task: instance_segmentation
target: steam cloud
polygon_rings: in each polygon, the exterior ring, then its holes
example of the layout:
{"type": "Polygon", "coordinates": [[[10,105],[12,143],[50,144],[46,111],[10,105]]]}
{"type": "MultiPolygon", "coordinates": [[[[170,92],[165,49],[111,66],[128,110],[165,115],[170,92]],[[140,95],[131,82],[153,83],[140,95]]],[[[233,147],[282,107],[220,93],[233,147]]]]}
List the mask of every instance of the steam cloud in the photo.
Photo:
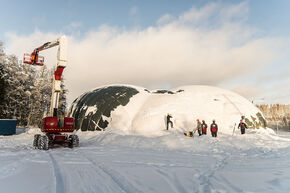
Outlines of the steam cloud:
{"type": "MultiPolygon", "coordinates": [[[[89,31],[81,39],[69,35],[69,52],[68,65],[64,72],[67,87],[69,91],[68,99],[70,104],[78,96],[84,92],[105,84],[124,83],[138,85],[150,88],[167,87],[172,87],[189,84],[211,84],[216,85],[224,81],[256,71],[274,61],[277,56],[277,50],[273,48],[274,40],[266,38],[257,38],[258,30],[244,24],[247,17],[248,7],[246,3],[225,6],[218,3],[211,3],[199,9],[194,7],[177,17],[166,14],[157,21],[156,25],[142,29],[122,29],[112,26],[100,26],[97,30],[89,31]]],[[[14,34],[7,35],[9,39],[6,50],[21,57],[25,52],[30,52],[36,47],[48,41],[56,39],[60,34],[40,32],[36,30],[33,34],[26,36],[14,34]]],[[[51,67],[56,64],[56,49],[41,52],[47,59],[46,63],[51,67]]]]}

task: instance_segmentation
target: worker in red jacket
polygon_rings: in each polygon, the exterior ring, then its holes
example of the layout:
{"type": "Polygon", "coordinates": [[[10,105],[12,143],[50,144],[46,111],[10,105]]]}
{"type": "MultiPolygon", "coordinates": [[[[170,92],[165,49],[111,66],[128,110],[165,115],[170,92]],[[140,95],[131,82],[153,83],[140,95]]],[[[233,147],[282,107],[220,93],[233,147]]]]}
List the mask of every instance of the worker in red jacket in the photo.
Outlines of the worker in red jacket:
{"type": "Polygon", "coordinates": [[[215,122],[215,120],[213,120],[213,122],[210,127],[211,131],[212,137],[217,137],[218,126],[215,122]]]}
{"type": "Polygon", "coordinates": [[[244,120],[240,120],[240,122],[238,126],[239,129],[241,129],[241,134],[245,134],[245,129],[247,129],[247,125],[242,121],[244,120]]]}
{"type": "Polygon", "coordinates": [[[201,127],[202,131],[202,135],[206,135],[207,133],[207,125],[203,119],[202,121],[201,127]]]}

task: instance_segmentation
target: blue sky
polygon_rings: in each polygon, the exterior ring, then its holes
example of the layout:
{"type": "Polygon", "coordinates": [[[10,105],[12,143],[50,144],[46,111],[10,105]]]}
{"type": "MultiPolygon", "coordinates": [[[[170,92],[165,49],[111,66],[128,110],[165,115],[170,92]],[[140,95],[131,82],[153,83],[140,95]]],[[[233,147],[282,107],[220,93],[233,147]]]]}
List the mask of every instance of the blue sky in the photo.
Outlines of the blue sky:
{"type": "MultiPolygon", "coordinates": [[[[1,0],[1,7],[0,17],[1,29],[1,38],[5,40],[4,32],[11,31],[23,34],[27,34],[31,33],[36,29],[43,31],[48,31],[57,32],[62,31],[68,33],[70,29],[66,29],[72,24],[75,24],[82,33],[86,33],[89,30],[94,29],[103,24],[133,28],[138,27],[142,28],[155,25],[157,20],[164,14],[169,14],[177,16],[188,9],[193,6],[199,7],[203,6],[209,2],[221,2],[225,4],[231,4],[245,1],[226,0],[222,1],[188,0],[175,1],[173,0],[148,0],[144,1],[136,0],[125,1],[115,0],[64,0],[60,1],[54,0],[49,1],[39,0],[29,0],[25,1],[19,0],[1,0]]],[[[288,35],[290,32],[289,17],[290,19],[290,1],[286,0],[267,1],[263,0],[255,0],[253,1],[248,1],[249,7],[249,13],[247,23],[264,30],[264,35],[288,35]]]]}
{"type": "MultiPolygon", "coordinates": [[[[113,80],[109,80],[99,74],[90,74],[91,77],[99,77],[103,79],[96,79],[95,87],[100,84],[123,83],[137,84],[150,88],[172,88],[186,84],[210,84],[235,90],[250,99],[266,98],[264,102],[273,103],[290,103],[290,89],[285,91],[285,86],[290,84],[289,74],[290,70],[288,49],[290,40],[290,1],[285,0],[269,1],[260,0],[250,1],[240,1],[226,0],[222,1],[188,0],[179,1],[167,0],[154,1],[150,0],[144,1],[137,0],[123,1],[112,0],[92,1],[69,0],[57,1],[31,0],[23,1],[1,0],[0,17],[0,38],[9,54],[15,54],[21,58],[22,53],[63,34],[67,35],[70,40],[71,53],[75,53],[70,59],[72,66],[67,76],[71,100],[87,89],[92,89],[94,83],[84,88],[74,86],[78,82],[87,85],[86,81],[78,81],[73,74],[80,71],[73,65],[78,65],[77,61],[87,61],[87,68],[94,68],[98,71],[108,72],[114,70],[117,64],[122,63],[119,70],[126,68],[135,69],[135,71],[122,71],[124,75],[120,74],[113,80]],[[134,76],[150,67],[150,63],[159,70],[155,73],[148,71],[148,79],[134,76]],[[179,69],[184,69],[192,73],[195,78],[179,69]],[[116,60],[105,58],[105,56],[116,58],[116,60]],[[225,71],[217,70],[224,67],[225,71]],[[169,67],[168,72],[162,72],[169,67]],[[106,67],[99,67],[100,63],[106,67]],[[216,73],[216,78],[211,77],[216,73]],[[204,77],[199,75],[205,73],[204,77]],[[78,59],[75,55],[80,55],[78,59]]],[[[49,51],[46,58],[55,57],[49,51]]]]}

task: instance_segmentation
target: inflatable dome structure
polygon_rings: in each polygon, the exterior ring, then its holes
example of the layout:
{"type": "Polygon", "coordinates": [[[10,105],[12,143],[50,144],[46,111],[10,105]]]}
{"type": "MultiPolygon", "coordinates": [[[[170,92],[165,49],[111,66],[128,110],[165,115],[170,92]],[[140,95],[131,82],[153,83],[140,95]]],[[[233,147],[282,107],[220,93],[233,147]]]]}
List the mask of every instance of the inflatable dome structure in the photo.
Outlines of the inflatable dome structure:
{"type": "Polygon", "coordinates": [[[231,134],[234,128],[239,122],[242,117],[250,128],[255,128],[266,127],[266,122],[260,110],[246,99],[235,93],[224,89],[210,86],[202,86],[198,85],[181,87],[171,90],[158,90],[150,91],[144,88],[140,87],[124,85],[112,85],[99,88],[83,94],[73,102],[69,111],[69,116],[74,116],[76,123],[76,129],[83,131],[87,131],[104,130],[108,128],[117,129],[129,134],[138,134],[152,136],[162,135],[166,129],[166,117],[169,112],[172,116],[173,126],[175,130],[186,131],[193,130],[196,126],[196,119],[203,120],[209,125],[215,120],[219,127],[219,132],[231,134]]]}

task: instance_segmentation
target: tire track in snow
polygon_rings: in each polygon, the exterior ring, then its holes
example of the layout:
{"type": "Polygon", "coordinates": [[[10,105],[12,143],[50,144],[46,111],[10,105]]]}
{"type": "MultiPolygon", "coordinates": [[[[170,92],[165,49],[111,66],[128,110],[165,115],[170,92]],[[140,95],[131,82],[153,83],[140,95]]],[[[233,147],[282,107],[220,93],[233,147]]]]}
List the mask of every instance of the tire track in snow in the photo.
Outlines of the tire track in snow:
{"type": "Polygon", "coordinates": [[[112,169],[107,166],[103,165],[97,165],[100,163],[97,163],[93,160],[82,153],[83,157],[84,157],[90,162],[91,162],[95,170],[102,171],[105,175],[109,176],[112,180],[123,192],[128,193],[143,193],[142,191],[138,189],[133,185],[123,176],[118,172],[117,171],[112,169]]]}
{"type": "Polygon", "coordinates": [[[50,157],[53,169],[53,171],[55,179],[55,193],[63,193],[67,192],[65,190],[64,182],[62,176],[60,172],[60,168],[56,160],[53,155],[49,152],[48,153],[49,157],[50,157]]]}
{"type": "Polygon", "coordinates": [[[156,168],[156,172],[165,179],[165,180],[169,185],[174,192],[181,193],[185,193],[187,192],[184,188],[181,183],[176,176],[175,174],[172,180],[171,177],[168,176],[168,173],[164,172],[158,168],[154,167],[156,168]],[[176,185],[172,185],[173,182],[176,185]]]}
{"type": "Polygon", "coordinates": [[[0,172],[0,180],[2,180],[6,178],[15,174],[19,170],[23,167],[22,164],[24,164],[27,159],[25,155],[24,157],[20,158],[18,156],[16,161],[12,161],[4,165],[4,164],[1,165],[0,172]]]}
{"type": "MultiPolygon", "coordinates": [[[[199,193],[202,192],[206,193],[215,192],[214,189],[212,182],[211,184],[211,180],[212,178],[216,179],[216,177],[214,176],[217,171],[225,167],[228,163],[229,155],[218,161],[217,162],[213,168],[211,168],[199,176],[198,179],[200,180],[200,184],[201,186],[197,192],[199,193]]],[[[224,177],[223,180],[234,192],[242,192],[244,191],[235,186],[227,180],[224,177]]],[[[219,179],[218,181],[220,181],[219,179]]]]}
{"type": "Polygon", "coordinates": [[[137,188],[130,183],[127,179],[118,172],[108,167],[102,166],[98,166],[101,170],[109,176],[111,177],[111,178],[124,192],[129,193],[142,193],[142,191],[137,189],[137,188]]]}
{"type": "Polygon", "coordinates": [[[226,163],[226,158],[221,159],[223,160],[218,161],[214,167],[212,168],[211,168],[199,176],[198,179],[200,180],[200,184],[201,186],[197,192],[203,192],[208,193],[212,192],[213,186],[210,179],[212,178],[217,170],[223,167],[226,163]]]}

